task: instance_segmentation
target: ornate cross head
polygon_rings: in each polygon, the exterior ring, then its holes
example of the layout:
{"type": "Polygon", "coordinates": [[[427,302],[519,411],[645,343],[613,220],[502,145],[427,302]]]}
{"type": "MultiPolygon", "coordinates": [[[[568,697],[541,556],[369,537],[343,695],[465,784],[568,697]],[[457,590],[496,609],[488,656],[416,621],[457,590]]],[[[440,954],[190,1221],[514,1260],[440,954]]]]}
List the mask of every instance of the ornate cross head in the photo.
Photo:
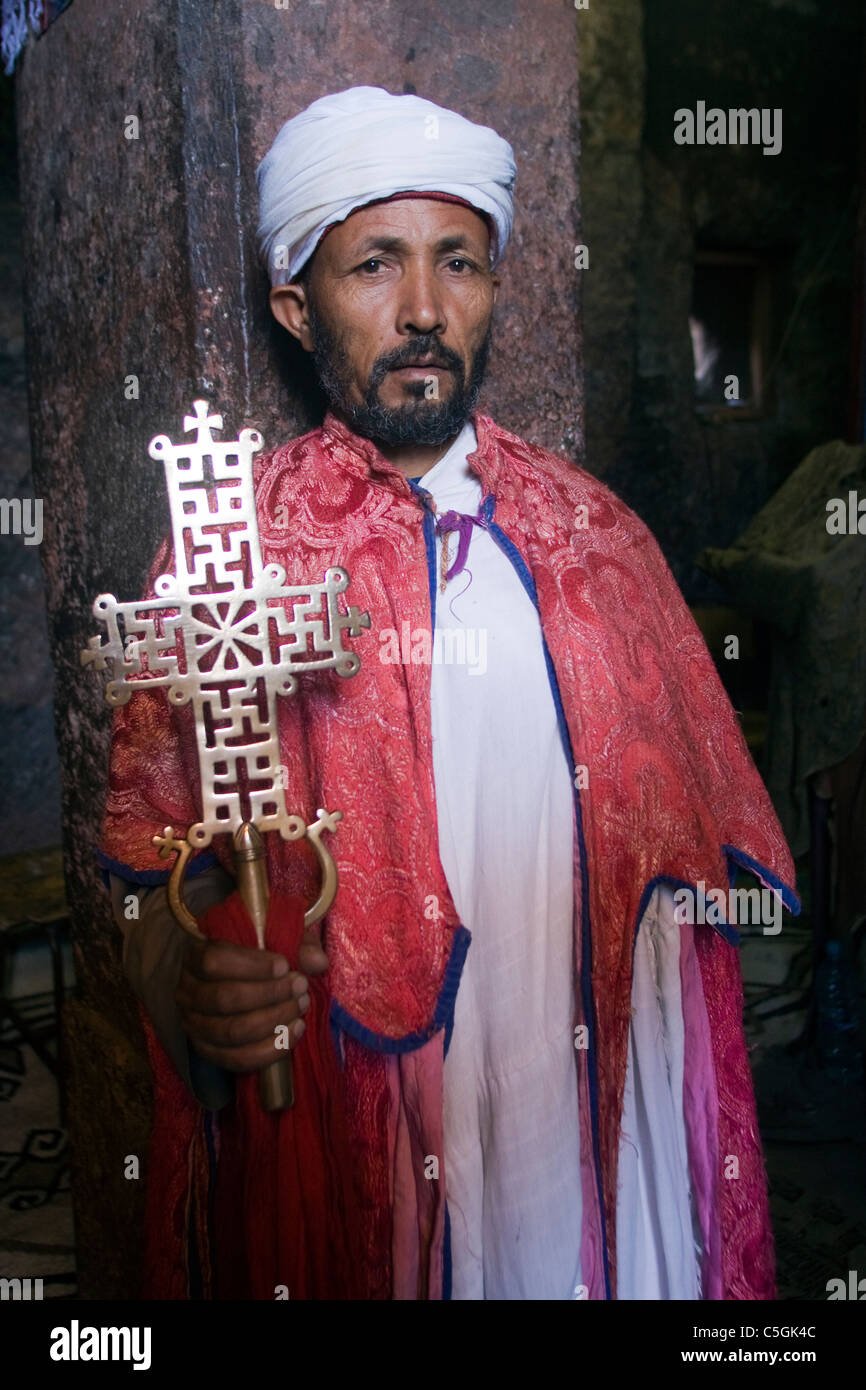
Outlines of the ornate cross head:
{"type": "MultiPolygon", "coordinates": [[[[252,476],[252,457],[264,444],[258,431],[244,429],[236,441],[216,441],[211,430],[223,430],[222,416],[209,414],[207,402],[198,399],[183,424],[186,432],[196,431],[195,441],[174,444],[165,434],[154,437],[149,446],[150,456],[163,462],[170,505],[176,573],[162,575],[155,582],[156,599],[120,604],[111,593],[97,597],[93,614],[106,625],[108,638],[92,637],[80,660],[112,674],[105,693],[110,704],[124,705],[137,690],[165,686],[170,703],[193,706],[201,778],[202,818],[186,834],[191,850],[206,847],[215,833],[232,832],[249,822],[261,831],[278,830],[284,839],[294,840],[308,832],[302,817],[288,813],[282,784],[275,701],[296,691],[298,672],[330,669],[347,678],[360,669],[360,657],[343,647],[343,635],[358,637],[371,618],[353,606],[341,610],[339,600],[350,582],[343,568],[328,568],[321,581],[289,586],[281,566],[262,563],[252,476]]],[[[319,811],[318,831],[334,828],[342,813],[319,811]]],[[[166,828],[165,846],[176,849],[170,828],[166,828]]]]}

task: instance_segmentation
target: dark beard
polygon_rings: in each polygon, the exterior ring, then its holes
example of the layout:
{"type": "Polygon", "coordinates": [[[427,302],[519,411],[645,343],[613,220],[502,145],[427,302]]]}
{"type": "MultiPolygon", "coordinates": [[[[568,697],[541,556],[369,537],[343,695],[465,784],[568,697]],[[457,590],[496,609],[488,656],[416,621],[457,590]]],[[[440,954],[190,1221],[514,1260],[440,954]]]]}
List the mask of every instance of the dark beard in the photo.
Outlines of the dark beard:
{"type": "Polygon", "coordinates": [[[314,339],[313,357],[319,379],[332,410],[343,417],[354,432],[386,446],[414,444],[439,445],[458,434],[476,406],[486,370],[492,333],[492,320],[472,362],[467,381],[462,358],[432,334],[415,337],[397,349],[375,360],[361,405],[350,399],[351,374],[346,352],[341,342],[318,313],[308,291],[310,324],[314,339]],[[451,371],[455,384],[448,399],[425,398],[425,381],[410,384],[414,398],[396,409],[381,404],[378,389],[389,371],[407,364],[414,358],[429,355],[451,371]]]}

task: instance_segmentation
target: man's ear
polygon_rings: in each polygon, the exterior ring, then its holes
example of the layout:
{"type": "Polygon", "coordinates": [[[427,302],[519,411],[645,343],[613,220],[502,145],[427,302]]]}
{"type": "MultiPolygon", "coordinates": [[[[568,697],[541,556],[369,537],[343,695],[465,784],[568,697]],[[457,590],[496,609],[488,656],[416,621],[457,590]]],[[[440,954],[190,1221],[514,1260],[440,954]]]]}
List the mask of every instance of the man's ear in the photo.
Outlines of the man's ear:
{"type": "Polygon", "coordinates": [[[313,352],[314,343],[309,320],[309,309],[305,287],[301,282],[294,282],[287,285],[274,287],[270,292],[269,301],[272,314],[281,325],[300,342],[301,346],[308,352],[313,352]]]}

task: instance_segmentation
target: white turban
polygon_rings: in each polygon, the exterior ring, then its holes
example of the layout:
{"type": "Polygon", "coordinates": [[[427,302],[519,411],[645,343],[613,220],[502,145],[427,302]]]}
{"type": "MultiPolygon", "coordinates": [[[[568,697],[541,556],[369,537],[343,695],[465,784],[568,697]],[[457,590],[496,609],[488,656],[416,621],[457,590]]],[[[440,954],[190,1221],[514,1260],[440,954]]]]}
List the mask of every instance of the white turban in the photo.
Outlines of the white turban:
{"type": "Polygon", "coordinates": [[[379,87],[360,86],[320,98],[283,125],[257,170],[260,210],[258,245],[273,285],[289,283],[313,253],[326,229],[366,203],[401,192],[439,191],[461,198],[492,219],[491,268],[503,255],[513,225],[513,189],[517,171],[511,145],[490,128],[473,123],[457,113],[414,95],[394,95],[379,87]]]}

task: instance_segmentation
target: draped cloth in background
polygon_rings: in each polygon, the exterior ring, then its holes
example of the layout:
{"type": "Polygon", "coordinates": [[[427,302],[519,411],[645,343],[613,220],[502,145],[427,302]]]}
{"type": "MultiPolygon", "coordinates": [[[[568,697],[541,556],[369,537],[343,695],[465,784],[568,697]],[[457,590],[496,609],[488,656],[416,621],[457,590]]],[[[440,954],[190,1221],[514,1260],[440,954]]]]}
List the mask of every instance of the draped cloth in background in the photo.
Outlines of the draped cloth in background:
{"type": "MultiPolygon", "coordinates": [[[[813,448],[730,548],[703,550],[697,561],[727,588],[737,605],[773,628],[773,641],[767,742],[764,760],[768,788],[795,857],[809,845],[809,781],[812,776],[837,767],[853,756],[866,733],[866,565],[863,560],[865,519],[859,513],[861,530],[835,531],[828,508],[832,498],[842,503],[848,521],[849,497],[866,498],[866,444],[850,445],[838,440],[813,448]]],[[[866,856],[839,853],[852,903],[841,914],[846,929],[857,914],[852,900],[866,901],[866,856]]],[[[855,767],[848,770],[851,787],[841,789],[854,817],[857,800],[855,767]]],[[[859,815],[863,826],[862,783],[859,815]]]]}

